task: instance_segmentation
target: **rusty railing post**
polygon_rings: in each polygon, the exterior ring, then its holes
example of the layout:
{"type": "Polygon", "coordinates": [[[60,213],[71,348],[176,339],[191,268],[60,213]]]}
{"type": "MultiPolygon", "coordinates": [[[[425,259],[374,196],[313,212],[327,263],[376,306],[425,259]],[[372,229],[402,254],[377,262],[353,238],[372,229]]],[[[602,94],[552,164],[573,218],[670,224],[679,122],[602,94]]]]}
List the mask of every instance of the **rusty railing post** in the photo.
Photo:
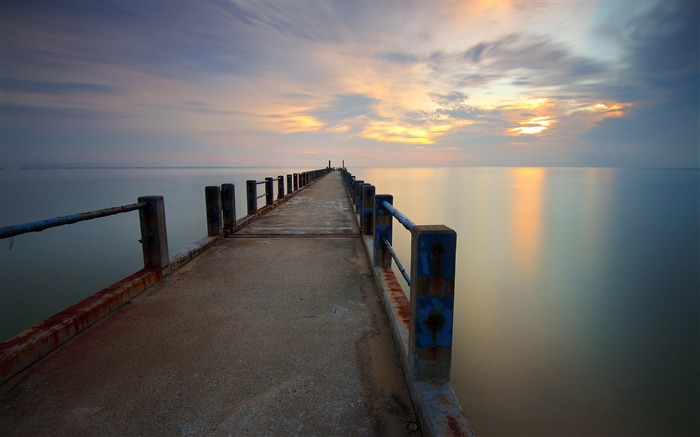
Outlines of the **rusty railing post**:
{"type": "Polygon", "coordinates": [[[272,205],[274,201],[273,196],[273,178],[269,177],[265,177],[265,191],[266,205],[272,205]]]}
{"type": "Polygon", "coordinates": [[[284,177],[280,175],[278,177],[278,193],[277,198],[278,200],[284,198],[284,177]]]}
{"type": "Polygon", "coordinates": [[[236,213],[235,192],[235,188],[234,184],[227,183],[221,185],[221,198],[223,221],[223,228],[224,232],[232,232],[236,224],[236,213]]]}
{"type": "Polygon", "coordinates": [[[138,202],[145,202],[147,207],[139,209],[139,214],[141,233],[141,241],[145,268],[154,268],[158,269],[163,273],[167,268],[169,264],[169,256],[165,215],[164,200],[163,196],[144,196],[138,198],[138,202]]]}
{"type": "Polygon", "coordinates": [[[247,215],[251,216],[255,216],[257,213],[257,181],[253,180],[246,180],[247,202],[247,215]]]}
{"type": "Polygon", "coordinates": [[[409,350],[408,357],[411,376],[416,381],[431,379],[449,381],[451,361],[453,326],[456,246],[456,234],[454,230],[442,225],[422,225],[413,227],[411,249],[411,279],[410,292],[411,312],[409,332],[409,350]]]}
{"type": "Polygon", "coordinates": [[[354,199],[355,208],[355,212],[356,214],[360,214],[362,204],[361,200],[362,192],[362,188],[364,184],[364,180],[356,180],[355,182],[354,189],[354,193],[355,201],[354,199]]]}
{"type": "Polygon", "coordinates": [[[362,235],[373,235],[374,229],[374,221],[373,223],[374,212],[375,186],[369,184],[364,184],[362,190],[363,190],[362,199],[361,227],[362,235]]]}
{"type": "Polygon", "coordinates": [[[385,238],[391,245],[392,241],[392,233],[393,217],[389,211],[383,205],[384,200],[393,205],[393,195],[375,195],[374,208],[374,233],[373,256],[374,267],[391,267],[391,263],[392,259],[391,254],[384,243],[385,238]]]}
{"type": "Polygon", "coordinates": [[[287,194],[291,194],[293,189],[292,180],[292,176],[291,174],[287,174],[287,194]]]}
{"type": "Polygon", "coordinates": [[[208,236],[219,236],[222,232],[222,220],[221,197],[221,191],[219,186],[206,186],[205,189],[206,213],[208,236]]]}

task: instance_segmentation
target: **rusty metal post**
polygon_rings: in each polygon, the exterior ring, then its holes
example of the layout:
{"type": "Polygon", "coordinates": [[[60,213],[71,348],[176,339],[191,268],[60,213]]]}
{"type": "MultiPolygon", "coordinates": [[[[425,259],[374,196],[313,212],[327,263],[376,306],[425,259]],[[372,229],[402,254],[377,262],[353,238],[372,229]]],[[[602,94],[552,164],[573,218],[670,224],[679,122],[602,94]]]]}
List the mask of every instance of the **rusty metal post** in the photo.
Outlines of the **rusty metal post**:
{"type": "Polygon", "coordinates": [[[292,180],[292,176],[291,174],[287,174],[287,194],[291,194],[293,189],[292,180]]]}
{"type": "Polygon", "coordinates": [[[145,268],[156,268],[162,271],[168,267],[169,263],[169,256],[165,215],[164,200],[163,196],[146,196],[138,198],[138,203],[142,202],[146,203],[146,207],[140,209],[139,214],[141,233],[141,241],[145,268]]]}
{"type": "Polygon", "coordinates": [[[247,196],[247,215],[251,216],[255,216],[257,213],[257,181],[253,180],[246,180],[247,196]]]}
{"type": "Polygon", "coordinates": [[[221,191],[219,186],[207,186],[205,189],[206,212],[208,236],[219,236],[222,232],[221,191]]]}
{"type": "Polygon", "coordinates": [[[362,235],[373,235],[374,229],[374,221],[373,223],[374,212],[375,186],[369,184],[364,184],[362,190],[363,190],[362,201],[361,225],[362,235]]]}
{"type": "Polygon", "coordinates": [[[393,195],[375,195],[374,208],[374,231],[373,258],[374,266],[379,267],[391,267],[391,263],[392,259],[391,254],[384,243],[385,238],[391,245],[392,241],[392,231],[393,217],[389,211],[383,205],[383,201],[393,205],[393,195]]]}
{"type": "Polygon", "coordinates": [[[454,230],[442,225],[422,225],[413,227],[411,249],[411,280],[410,291],[411,313],[409,332],[409,369],[414,380],[425,380],[429,379],[449,381],[451,361],[453,326],[456,246],[456,234],[454,230]]]}
{"type": "Polygon", "coordinates": [[[357,180],[355,183],[354,194],[355,198],[354,202],[355,206],[355,212],[356,214],[360,214],[362,204],[361,202],[362,188],[364,184],[364,180],[357,180]]]}
{"type": "Polygon", "coordinates": [[[277,199],[282,199],[284,196],[284,177],[280,175],[278,177],[278,192],[277,199]]]}
{"type": "Polygon", "coordinates": [[[296,191],[298,190],[299,186],[298,181],[299,183],[299,175],[298,173],[294,173],[293,176],[293,190],[296,191]]]}
{"type": "Polygon", "coordinates": [[[221,184],[221,200],[223,220],[223,227],[224,231],[232,232],[236,224],[236,213],[235,192],[235,188],[234,184],[221,184]]]}
{"type": "Polygon", "coordinates": [[[273,194],[273,178],[269,177],[265,177],[265,182],[266,204],[267,205],[272,205],[274,201],[273,194]]]}

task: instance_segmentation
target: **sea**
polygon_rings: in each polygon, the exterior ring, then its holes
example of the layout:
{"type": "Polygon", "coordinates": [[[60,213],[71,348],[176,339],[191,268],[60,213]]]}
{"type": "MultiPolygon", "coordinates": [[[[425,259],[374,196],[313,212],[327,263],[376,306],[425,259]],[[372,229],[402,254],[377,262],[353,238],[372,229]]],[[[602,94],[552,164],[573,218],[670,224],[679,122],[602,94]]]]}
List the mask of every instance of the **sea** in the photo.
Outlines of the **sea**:
{"type": "MultiPolygon", "coordinates": [[[[477,436],[669,436],[700,435],[700,173],[695,169],[548,168],[347,168],[358,179],[374,184],[377,194],[393,194],[395,207],[417,224],[442,224],[453,228],[458,235],[453,356],[450,382],[477,436]]],[[[164,195],[170,254],[206,236],[204,186],[235,183],[238,218],[245,216],[245,180],[285,175],[310,169],[292,168],[103,168],[95,169],[0,169],[0,227],[133,203],[143,195],[164,195]]],[[[138,213],[132,212],[0,240],[0,339],[5,340],[49,316],[142,268],[138,213]]],[[[400,259],[410,266],[410,234],[395,222],[393,243],[400,259]]]]}

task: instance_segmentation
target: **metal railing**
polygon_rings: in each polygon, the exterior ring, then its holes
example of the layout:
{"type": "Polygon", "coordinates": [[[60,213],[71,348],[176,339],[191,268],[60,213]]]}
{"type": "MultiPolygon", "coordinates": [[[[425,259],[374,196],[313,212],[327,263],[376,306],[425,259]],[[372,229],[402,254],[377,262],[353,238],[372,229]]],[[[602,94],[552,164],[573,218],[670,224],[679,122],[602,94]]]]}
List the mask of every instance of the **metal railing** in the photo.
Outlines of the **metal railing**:
{"type": "Polygon", "coordinates": [[[353,177],[343,166],[341,170],[350,199],[354,203],[363,239],[373,265],[373,271],[390,324],[402,363],[406,380],[415,410],[420,417],[420,424],[423,435],[475,435],[449,383],[452,352],[456,250],[456,233],[444,225],[417,225],[393,206],[393,195],[375,195],[375,186],[353,177]],[[410,277],[392,248],[393,224],[394,218],[411,233],[410,277]],[[410,302],[392,270],[392,259],[410,288],[410,302]]]}
{"type": "Polygon", "coordinates": [[[355,211],[359,216],[361,232],[364,237],[373,239],[373,263],[375,268],[391,269],[393,260],[410,288],[410,299],[409,337],[408,354],[414,380],[438,379],[449,382],[452,342],[456,247],[456,233],[444,225],[417,225],[404,214],[393,206],[393,195],[375,194],[375,186],[358,179],[342,168],[343,177],[349,195],[355,206],[355,211]],[[394,217],[411,234],[410,271],[409,275],[392,247],[394,217]]]}

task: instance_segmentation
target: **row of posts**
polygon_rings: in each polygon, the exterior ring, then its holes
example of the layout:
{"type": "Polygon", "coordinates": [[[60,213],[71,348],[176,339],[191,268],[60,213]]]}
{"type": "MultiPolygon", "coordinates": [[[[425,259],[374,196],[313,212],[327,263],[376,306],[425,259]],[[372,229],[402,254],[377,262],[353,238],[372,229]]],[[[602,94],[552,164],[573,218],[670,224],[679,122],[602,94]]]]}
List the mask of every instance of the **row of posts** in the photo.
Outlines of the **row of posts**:
{"type": "MultiPolygon", "coordinates": [[[[144,196],[138,198],[138,205],[141,233],[141,241],[145,268],[157,269],[164,275],[168,274],[169,256],[164,201],[163,196],[144,196]]],[[[205,186],[205,194],[207,225],[208,236],[219,236],[227,232],[233,232],[236,226],[236,212],[235,189],[234,184],[229,183],[219,186],[205,186]]],[[[264,182],[247,181],[248,216],[254,216],[258,215],[257,200],[257,184],[265,184],[265,191],[263,195],[266,199],[266,206],[274,204],[273,193],[274,178],[266,178],[264,182]]],[[[329,167],[324,169],[286,175],[286,194],[289,195],[302,188],[331,171],[329,167]]],[[[277,201],[281,200],[285,197],[284,176],[277,176],[278,192],[277,201]]]]}
{"type": "Polygon", "coordinates": [[[375,186],[353,177],[346,169],[341,169],[347,189],[359,218],[362,236],[373,238],[373,262],[375,268],[391,268],[392,256],[390,248],[384,243],[392,244],[394,214],[384,204],[390,204],[402,225],[411,232],[410,307],[408,358],[409,370],[414,380],[434,380],[449,381],[452,346],[456,255],[456,232],[445,225],[415,225],[393,207],[393,195],[375,194],[375,186]]]}
{"type": "MultiPolygon", "coordinates": [[[[236,213],[235,190],[234,184],[223,184],[219,186],[205,186],[206,210],[208,236],[216,236],[232,232],[236,226],[236,213]]],[[[272,206],[277,201],[285,199],[285,177],[281,175],[276,178],[266,177],[264,181],[248,180],[246,182],[247,216],[254,216],[258,215],[258,199],[264,197],[266,206],[272,206]],[[264,185],[264,192],[258,197],[258,185],[264,185]],[[274,187],[277,182],[277,197],[274,196],[274,187]]],[[[330,168],[286,175],[286,195],[289,195],[328,173],[330,168]]]]}

